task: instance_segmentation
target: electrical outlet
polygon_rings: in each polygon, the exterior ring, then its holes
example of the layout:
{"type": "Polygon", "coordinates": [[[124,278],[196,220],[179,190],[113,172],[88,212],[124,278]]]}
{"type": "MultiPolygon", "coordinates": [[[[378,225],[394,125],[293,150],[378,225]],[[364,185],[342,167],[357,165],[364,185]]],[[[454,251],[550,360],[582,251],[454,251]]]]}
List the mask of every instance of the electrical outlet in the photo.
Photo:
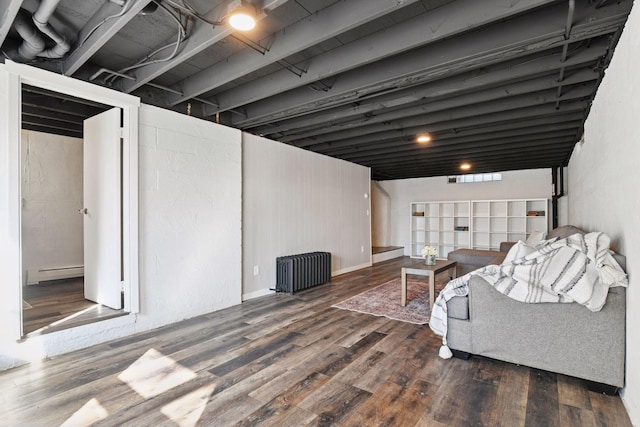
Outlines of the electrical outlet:
{"type": "Polygon", "coordinates": [[[256,264],[253,268],[253,275],[255,276],[259,275],[259,266],[257,265],[256,264]]]}

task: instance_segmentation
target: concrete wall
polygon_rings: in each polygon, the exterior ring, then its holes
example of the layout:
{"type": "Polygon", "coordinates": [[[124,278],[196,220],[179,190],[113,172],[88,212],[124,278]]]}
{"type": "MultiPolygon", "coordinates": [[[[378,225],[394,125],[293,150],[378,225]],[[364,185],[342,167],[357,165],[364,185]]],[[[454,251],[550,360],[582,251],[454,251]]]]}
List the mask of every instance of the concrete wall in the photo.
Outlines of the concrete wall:
{"type": "Polygon", "coordinates": [[[313,251],[324,251],[332,253],[332,272],[336,275],[371,265],[370,215],[370,176],[367,168],[245,133],[243,137],[243,300],[270,293],[269,288],[274,288],[276,276],[275,265],[276,257],[313,251]]]}
{"type": "Polygon", "coordinates": [[[627,268],[629,276],[629,286],[627,296],[627,319],[626,386],[621,394],[635,426],[640,424],[640,331],[637,326],[640,322],[640,235],[640,200],[638,189],[640,174],[638,163],[640,155],[638,119],[640,115],[640,30],[640,6],[635,3],[610,65],[599,88],[585,125],[584,142],[576,145],[569,164],[568,209],[569,221],[588,230],[603,231],[609,235],[616,249],[627,257],[627,268]]]}
{"type": "MultiPolygon", "coordinates": [[[[405,247],[405,255],[409,255],[410,248],[409,217],[410,202],[503,199],[546,198],[550,200],[552,195],[552,178],[551,169],[528,170],[503,172],[501,181],[470,183],[447,184],[447,177],[438,177],[382,181],[378,183],[391,197],[391,245],[405,247]]],[[[551,206],[549,202],[549,211],[551,214],[551,206]]]]}
{"type": "Polygon", "coordinates": [[[40,281],[77,276],[82,270],[78,268],[69,269],[69,267],[83,267],[83,217],[77,213],[82,206],[83,194],[83,139],[22,130],[21,158],[22,222],[22,267],[25,272],[24,278],[30,284],[40,281]],[[42,270],[55,270],[48,275],[42,270]]]}

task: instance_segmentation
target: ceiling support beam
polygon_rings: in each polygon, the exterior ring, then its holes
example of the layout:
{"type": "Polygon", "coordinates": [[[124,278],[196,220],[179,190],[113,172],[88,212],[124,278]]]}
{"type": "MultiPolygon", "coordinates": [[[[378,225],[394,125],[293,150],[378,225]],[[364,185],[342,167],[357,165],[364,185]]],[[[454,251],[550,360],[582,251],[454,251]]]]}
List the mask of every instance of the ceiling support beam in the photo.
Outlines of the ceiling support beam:
{"type": "Polygon", "coordinates": [[[130,0],[132,3],[130,7],[128,3],[121,7],[108,1],[104,2],[98,11],[94,14],[80,31],[78,37],[78,41],[85,40],[84,43],[74,48],[61,65],[62,73],[67,76],[71,76],[81,67],[101,48],[140,12],[151,0],[130,0]],[[116,16],[122,12],[123,6],[128,8],[122,16],[116,16]],[[105,21],[107,17],[117,15],[105,21]],[[94,30],[97,25],[99,26],[94,30]]]}
{"type": "MultiPolygon", "coordinates": [[[[289,136],[296,135],[301,138],[301,133],[320,127],[324,127],[333,122],[345,121],[353,117],[375,114],[381,110],[390,109],[399,109],[404,105],[429,99],[433,99],[476,91],[482,88],[500,86],[524,79],[555,72],[561,67],[561,53],[552,53],[541,57],[533,58],[527,56],[493,66],[480,69],[428,83],[424,85],[411,87],[385,95],[378,96],[361,102],[356,106],[350,106],[346,108],[336,108],[315,114],[309,114],[302,117],[283,121],[274,126],[263,126],[253,131],[268,136],[287,132],[295,129],[296,133],[280,136],[279,140],[285,141],[296,139],[289,136]]],[[[588,48],[582,49],[571,56],[564,64],[567,69],[577,66],[593,62],[605,55],[609,46],[605,40],[597,40],[588,48]]]]}
{"type": "MultiPolygon", "coordinates": [[[[409,54],[398,55],[369,65],[365,74],[360,70],[347,71],[338,77],[331,88],[323,93],[311,91],[307,88],[297,89],[245,106],[247,117],[234,120],[233,125],[243,127],[250,126],[257,121],[278,120],[353,102],[371,94],[418,84],[480,66],[485,66],[541,50],[561,47],[566,41],[564,37],[565,5],[556,5],[516,18],[420,48],[409,54]],[[563,11],[558,13],[557,6],[563,11]]],[[[576,23],[568,42],[572,42],[615,32],[625,21],[631,5],[631,0],[624,1],[596,10],[583,1],[576,8],[576,23]]],[[[265,94],[265,97],[293,87],[279,84],[271,75],[217,96],[220,105],[237,106],[255,101],[255,94],[247,94],[247,89],[255,90],[257,85],[267,88],[271,85],[272,93],[265,94]]],[[[348,59],[342,58],[343,62],[349,63],[348,59]]],[[[204,111],[208,114],[214,111],[204,111]]]]}
{"type": "MultiPolygon", "coordinates": [[[[195,25],[191,33],[176,56],[170,60],[147,65],[136,69],[130,73],[135,77],[135,80],[125,80],[121,82],[123,91],[129,93],[163,74],[232,34],[235,30],[225,25],[214,27],[208,23],[196,20],[195,25]]],[[[261,8],[262,12],[257,18],[258,21],[266,17],[268,12],[286,3],[289,0],[265,0],[261,8]]],[[[209,11],[205,17],[215,21],[226,14],[227,2],[209,11]]],[[[166,99],[176,99],[179,95],[169,94],[166,99]]],[[[182,92],[181,87],[172,87],[172,89],[182,92]]],[[[173,106],[181,102],[181,101],[169,104],[173,106]]],[[[187,99],[195,97],[195,95],[187,99]]]]}
{"type": "Polygon", "coordinates": [[[23,0],[0,0],[0,46],[3,44],[13,24],[15,18],[22,4],[23,0]]]}
{"type": "Polygon", "coordinates": [[[244,50],[177,83],[173,87],[183,93],[179,96],[173,95],[168,97],[169,104],[174,105],[183,102],[228,83],[303,50],[413,3],[418,0],[404,0],[393,2],[386,0],[349,0],[336,3],[326,8],[320,10],[315,14],[293,24],[272,35],[273,40],[271,46],[262,56],[251,50],[244,50]]]}
{"type": "Polygon", "coordinates": [[[216,96],[219,109],[207,109],[206,114],[212,114],[241,106],[357,68],[409,50],[479,28],[497,20],[505,19],[551,3],[547,0],[522,0],[518,2],[496,1],[489,5],[485,2],[479,2],[472,0],[458,0],[373,34],[312,58],[306,74],[299,78],[285,70],[277,72],[216,96]]]}
{"type": "MultiPolygon", "coordinates": [[[[470,104],[462,107],[399,119],[389,122],[376,123],[366,127],[345,130],[308,139],[300,140],[295,142],[295,146],[306,147],[325,142],[330,142],[368,135],[395,129],[403,129],[421,126],[425,127],[425,132],[431,132],[426,124],[453,120],[504,111],[556,102],[556,92],[553,88],[541,91],[529,93],[502,99],[492,100],[474,105],[470,104]]],[[[593,93],[594,87],[593,83],[583,85],[577,85],[565,92],[561,101],[573,100],[588,97],[593,93]]]]}

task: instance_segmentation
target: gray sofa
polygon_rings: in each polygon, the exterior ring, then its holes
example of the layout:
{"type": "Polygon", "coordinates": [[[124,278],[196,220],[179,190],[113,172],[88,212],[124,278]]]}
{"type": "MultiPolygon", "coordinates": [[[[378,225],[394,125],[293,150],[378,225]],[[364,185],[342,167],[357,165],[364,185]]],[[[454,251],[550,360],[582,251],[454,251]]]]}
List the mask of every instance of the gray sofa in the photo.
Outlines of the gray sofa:
{"type": "MultiPolygon", "coordinates": [[[[591,389],[615,394],[618,387],[624,386],[625,357],[625,329],[626,287],[611,288],[603,309],[598,312],[592,312],[578,303],[560,304],[545,303],[537,304],[527,304],[516,301],[498,292],[482,278],[475,276],[469,281],[469,295],[462,297],[455,297],[448,301],[448,344],[456,356],[478,355],[589,380],[591,389]]],[[[619,264],[625,269],[625,258],[616,254],[619,264]]],[[[493,254],[486,254],[485,258],[493,254]]]]}

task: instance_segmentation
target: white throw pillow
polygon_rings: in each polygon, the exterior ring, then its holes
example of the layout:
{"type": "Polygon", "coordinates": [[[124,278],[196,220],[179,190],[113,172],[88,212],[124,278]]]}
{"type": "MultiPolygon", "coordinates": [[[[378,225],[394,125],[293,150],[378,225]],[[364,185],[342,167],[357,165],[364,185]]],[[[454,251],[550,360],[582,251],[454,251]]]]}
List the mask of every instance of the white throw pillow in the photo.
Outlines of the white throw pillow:
{"type": "Polygon", "coordinates": [[[503,264],[511,263],[516,260],[520,259],[530,254],[536,250],[536,248],[527,244],[521,240],[514,244],[511,248],[505,257],[503,264]]]}
{"type": "Polygon", "coordinates": [[[526,239],[525,243],[529,245],[536,245],[545,239],[546,235],[546,233],[535,230],[536,231],[532,231],[528,238],[526,239]]]}

